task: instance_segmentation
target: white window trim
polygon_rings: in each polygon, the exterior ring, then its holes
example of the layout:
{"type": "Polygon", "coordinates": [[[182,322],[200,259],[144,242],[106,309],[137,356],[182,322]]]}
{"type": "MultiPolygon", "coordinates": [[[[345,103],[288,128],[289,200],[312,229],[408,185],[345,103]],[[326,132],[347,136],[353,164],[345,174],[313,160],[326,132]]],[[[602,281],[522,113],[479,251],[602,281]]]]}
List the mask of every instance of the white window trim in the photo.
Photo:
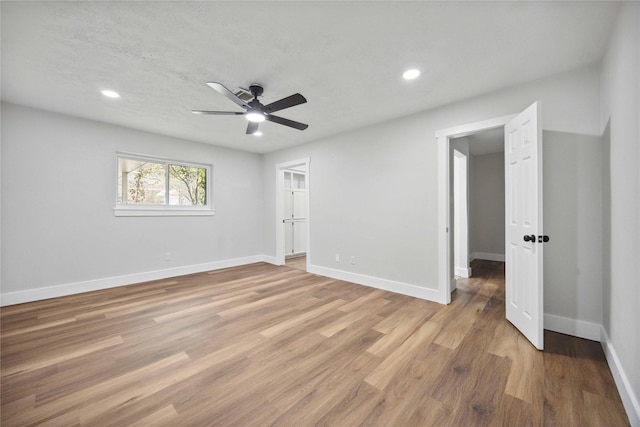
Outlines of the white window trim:
{"type": "Polygon", "coordinates": [[[126,152],[116,152],[116,190],[115,195],[116,203],[114,209],[114,216],[123,217],[160,216],[214,216],[216,211],[213,207],[212,191],[213,179],[213,164],[196,163],[169,158],[159,157],[126,152]],[[154,205],[122,204],[118,203],[118,190],[117,186],[118,178],[118,162],[120,157],[139,160],[161,163],[182,165],[192,167],[206,168],[207,172],[207,184],[206,195],[207,205],[203,206],[167,205],[154,205]]]}

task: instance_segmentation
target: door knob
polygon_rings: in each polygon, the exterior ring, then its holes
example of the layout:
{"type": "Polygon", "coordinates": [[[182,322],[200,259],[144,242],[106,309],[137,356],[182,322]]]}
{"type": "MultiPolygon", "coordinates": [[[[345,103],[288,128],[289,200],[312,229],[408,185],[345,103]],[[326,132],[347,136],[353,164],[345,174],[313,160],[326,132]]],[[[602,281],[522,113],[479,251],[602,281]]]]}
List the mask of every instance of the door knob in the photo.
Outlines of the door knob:
{"type": "Polygon", "coordinates": [[[549,240],[549,236],[545,235],[539,235],[538,238],[538,242],[548,242],[549,240]]]}
{"type": "Polygon", "coordinates": [[[530,242],[535,243],[536,240],[535,235],[524,235],[524,241],[527,242],[532,241],[530,242]]]}

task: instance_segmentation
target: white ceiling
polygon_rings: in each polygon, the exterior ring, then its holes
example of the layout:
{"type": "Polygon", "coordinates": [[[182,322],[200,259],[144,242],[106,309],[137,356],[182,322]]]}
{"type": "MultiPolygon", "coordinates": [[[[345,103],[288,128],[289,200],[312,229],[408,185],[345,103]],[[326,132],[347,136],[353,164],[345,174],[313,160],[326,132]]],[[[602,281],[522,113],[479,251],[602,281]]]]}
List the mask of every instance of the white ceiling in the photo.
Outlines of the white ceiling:
{"type": "Polygon", "coordinates": [[[192,140],[256,152],[268,152],[435,107],[483,93],[598,62],[602,57],[619,5],[613,2],[366,2],[267,2],[2,2],[2,100],[192,140]],[[310,124],[308,130],[300,131],[271,123],[262,123],[263,137],[245,135],[246,120],[238,116],[193,116],[190,109],[237,110],[237,106],[205,85],[206,81],[218,81],[233,90],[257,82],[266,88],[261,101],[266,104],[300,91],[309,103],[278,112],[281,116],[310,124]],[[408,67],[419,67],[423,73],[416,81],[403,81],[399,75],[408,67]],[[99,92],[107,87],[123,95],[118,101],[105,98],[99,92]]]}

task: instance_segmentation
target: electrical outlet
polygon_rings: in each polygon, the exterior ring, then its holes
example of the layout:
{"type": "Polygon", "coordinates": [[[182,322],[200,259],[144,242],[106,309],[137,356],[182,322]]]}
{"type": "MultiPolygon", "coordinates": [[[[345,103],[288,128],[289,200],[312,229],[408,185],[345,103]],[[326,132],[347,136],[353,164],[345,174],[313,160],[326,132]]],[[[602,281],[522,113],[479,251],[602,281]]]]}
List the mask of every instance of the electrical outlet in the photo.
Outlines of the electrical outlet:
{"type": "Polygon", "coordinates": [[[340,254],[335,254],[335,260],[338,264],[340,261],[340,254]]]}
{"type": "Polygon", "coordinates": [[[165,252],[165,261],[170,261],[171,259],[171,252],[165,252]]]}
{"type": "Polygon", "coordinates": [[[355,256],[351,256],[350,259],[350,263],[353,265],[357,264],[356,263],[356,258],[355,256]]]}

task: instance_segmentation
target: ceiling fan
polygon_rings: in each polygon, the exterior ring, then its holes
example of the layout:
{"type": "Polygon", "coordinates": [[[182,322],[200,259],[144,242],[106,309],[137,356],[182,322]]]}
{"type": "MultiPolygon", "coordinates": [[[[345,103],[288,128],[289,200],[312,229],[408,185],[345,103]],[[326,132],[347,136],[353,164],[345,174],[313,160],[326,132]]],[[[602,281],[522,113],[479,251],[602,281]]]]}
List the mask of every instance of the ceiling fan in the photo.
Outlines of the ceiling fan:
{"type": "Polygon", "coordinates": [[[246,110],[245,112],[212,111],[192,110],[193,114],[212,115],[244,115],[249,122],[247,127],[246,134],[255,134],[258,130],[259,123],[266,120],[300,130],[306,129],[309,125],[273,115],[272,113],[301,104],[308,102],[301,94],[297,93],[264,106],[257,98],[263,94],[263,87],[257,84],[252,84],[249,89],[254,99],[247,102],[239,97],[221,84],[216,82],[210,82],[206,84],[239,106],[246,110]]]}

